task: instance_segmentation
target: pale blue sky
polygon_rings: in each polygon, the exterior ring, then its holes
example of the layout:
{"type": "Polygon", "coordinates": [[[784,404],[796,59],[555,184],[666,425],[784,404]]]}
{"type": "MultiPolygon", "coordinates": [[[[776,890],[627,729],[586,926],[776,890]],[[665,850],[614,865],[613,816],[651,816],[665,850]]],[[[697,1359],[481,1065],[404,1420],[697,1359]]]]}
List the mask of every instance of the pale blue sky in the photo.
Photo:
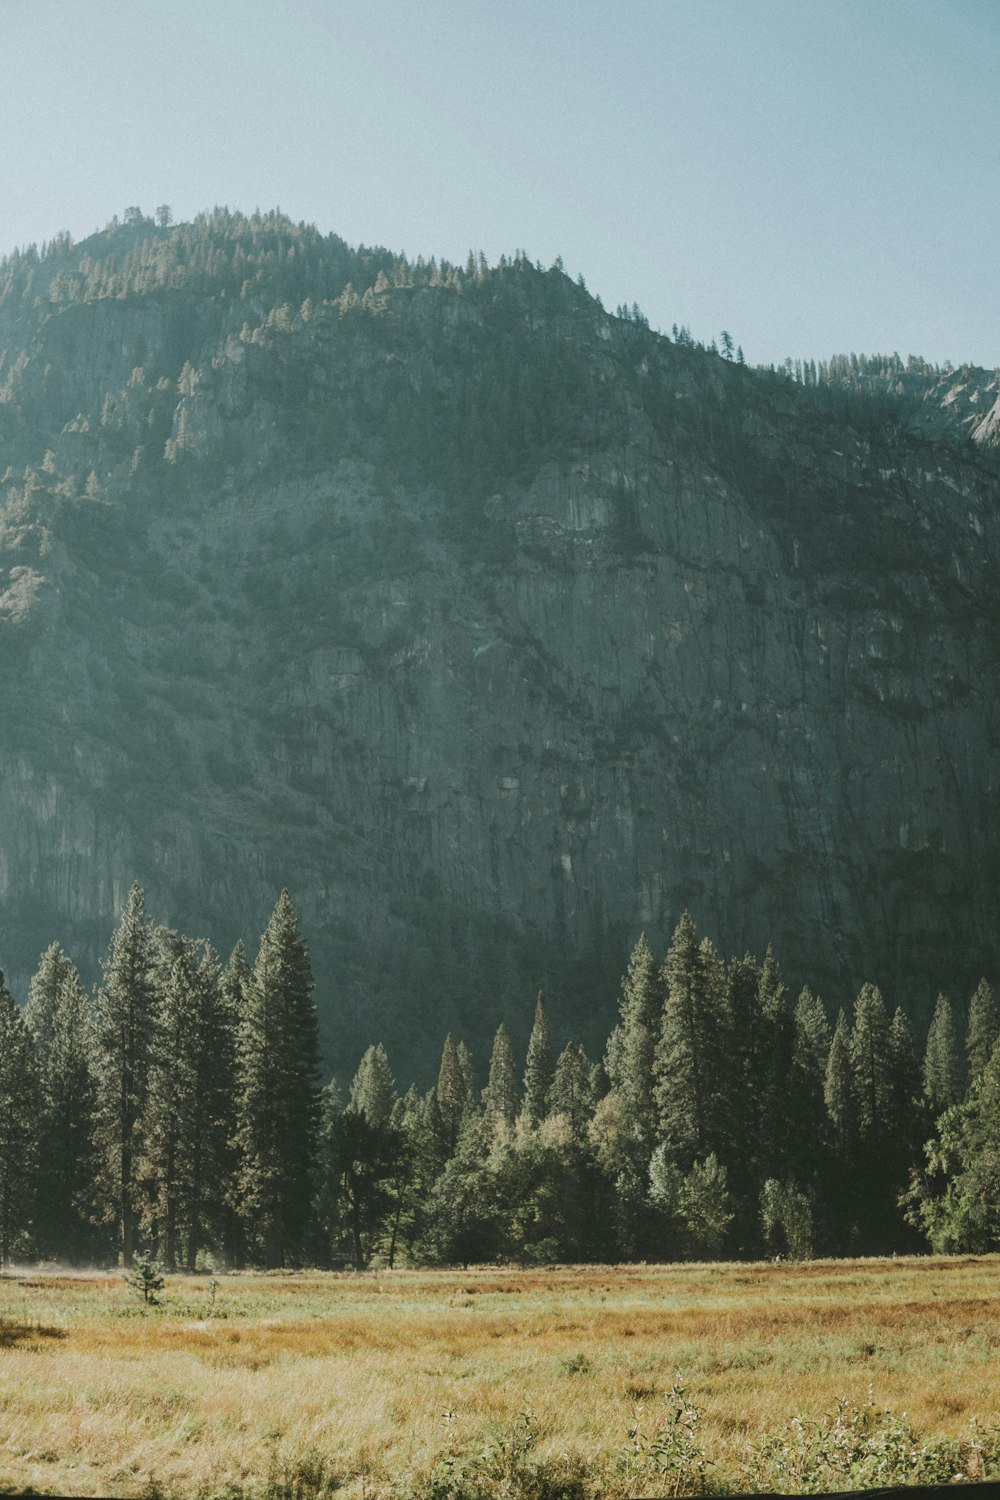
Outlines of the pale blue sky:
{"type": "Polygon", "coordinates": [[[178,219],[218,203],[246,210],[276,206],[347,239],[463,261],[470,246],[493,258],[519,248],[548,265],[557,254],[610,306],[636,300],[656,327],[685,322],[705,340],[728,327],[754,362],[848,350],[916,352],[934,360],[1000,365],[1000,0],[455,0],[0,0],[0,251],[64,230],[81,237],[131,205],[171,204],[178,219]]]}

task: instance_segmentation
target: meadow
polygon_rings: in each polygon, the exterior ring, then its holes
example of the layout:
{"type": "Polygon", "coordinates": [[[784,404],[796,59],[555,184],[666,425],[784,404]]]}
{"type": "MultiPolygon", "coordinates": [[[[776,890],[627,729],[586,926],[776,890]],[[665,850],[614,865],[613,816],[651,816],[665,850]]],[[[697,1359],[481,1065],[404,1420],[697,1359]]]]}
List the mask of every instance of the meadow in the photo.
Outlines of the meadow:
{"type": "Polygon", "coordinates": [[[543,1500],[776,1488],[794,1490],[1000,1474],[999,1258],[927,1258],[895,1260],[394,1272],[206,1275],[169,1277],[158,1306],[147,1307],[119,1273],[10,1270],[0,1278],[0,1489],[71,1495],[211,1497],[403,1496],[543,1500]]]}

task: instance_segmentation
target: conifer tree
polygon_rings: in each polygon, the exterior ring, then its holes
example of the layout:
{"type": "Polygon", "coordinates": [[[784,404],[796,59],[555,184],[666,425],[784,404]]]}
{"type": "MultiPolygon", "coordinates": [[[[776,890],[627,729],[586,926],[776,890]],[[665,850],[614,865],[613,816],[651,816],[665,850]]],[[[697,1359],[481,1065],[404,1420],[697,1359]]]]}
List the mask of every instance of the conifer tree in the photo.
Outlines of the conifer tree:
{"type": "Polygon", "coordinates": [[[783,1177],[787,1174],[789,1150],[792,1144],[789,1088],[794,1042],[794,1025],[785,1000],[785,990],[773,949],[769,944],[761,968],[757,999],[756,1049],[754,1058],[759,1105],[758,1110],[759,1172],[761,1177],[783,1177]]]}
{"type": "Polygon", "coordinates": [[[213,1158],[217,1165],[218,1180],[214,1206],[216,1225],[227,1266],[241,1268],[246,1261],[246,1242],[239,1201],[239,1151],[236,1136],[239,1082],[239,1035],[248,1000],[252,975],[243,941],[239,938],[219,978],[218,1038],[215,1059],[215,1075],[219,1106],[213,1128],[214,1141],[213,1158]]]}
{"type": "Polygon", "coordinates": [[[27,1248],[33,1202],[33,1177],[37,1151],[38,1085],[30,1032],[0,973],[0,1268],[9,1265],[13,1253],[27,1248]]]}
{"type": "Polygon", "coordinates": [[[684,1171],[690,1168],[695,1159],[705,1160],[715,1146],[719,1120],[717,1092],[724,1041],[722,1028],[724,975],[711,947],[699,944],[693,922],[685,910],[677,925],[662,969],[666,998],[655,1058],[655,1097],[661,1141],[684,1171]]]}
{"type": "Polygon", "coordinates": [[[462,1067],[457,1047],[450,1031],[444,1041],[436,1092],[436,1103],[440,1118],[445,1154],[447,1158],[454,1154],[465,1115],[470,1102],[465,1074],[462,1067]]]}
{"type": "Polygon", "coordinates": [[[134,1251],[137,1199],[138,1127],[146,1097],[149,1063],[155,1023],[155,1002],[151,979],[152,949],[143,893],[137,883],[132,886],[103,966],[103,983],[97,994],[94,1029],[98,1100],[97,1141],[104,1161],[108,1218],[115,1224],[124,1266],[131,1268],[134,1251]]]}
{"type": "Polygon", "coordinates": [[[966,1034],[966,1050],[969,1084],[973,1085],[981,1078],[1000,1037],[1000,1017],[991,987],[984,978],[979,984],[970,1001],[966,1034]]]}
{"type": "Polygon", "coordinates": [[[951,1003],[943,994],[939,994],[928,1034],[924,1059],[923,1078],[924,1090],[932,1111],[937,1115],[961,1100],[963,1093],[960,1053],[951,1003]]]}
{"type": "Polygon", "coordinates": [[[897,1162],[897,1178],[902,1187],[910,1168],[916,1165],[929,1129],[921,1068],[908,1021],[901,1008],[897,1008],[891,1023],[889,1037],[892,1101],[890,1118],[897,1162]]]}
{"type": "Polygon", "coordinates": [[[458,1062],[465,1084],[466,1098],[470,1105],[474,1102],[476,1093],[475,1084],[475,1071],[471,1051],[464,1040],[458,1040],[456,1051],[458,1062]]]}
{"type": "Polygon", "coordinates": [[[759,1070],[758,1057],[760,1045],[758,999],[761,970],[756,958],[749,953],[740,958],[732,958],[725,969],[723,989],[727,1051],[725,1074],[726,1098],[724,1102],[729,1126],[726,1159],[731,1171],[737,1218],[735,1233],[740,1242],[749,1243],[757,1233],[760,1121],[760,1102],[757,1082],[759,1070]]]}
{"type": "Polygon", "coordinates": [[[618,1076],[614,1081],[633,1120],[637,1134],[650,1151],[655,1137],[656,1113],[654,1098],[654,1062],[663,1006],[660,984],[654,957],[642,933],[631,953],[626,973],[623,978],[620,1004],[621,1034],[617,1066],[618,1076]]]}
{"type": "Polygon", "coordinates": [[[821,1178],[827,1166],[828,1123],[824,1092],[825,1079],[831,1041],[829,1023],[821,1000],[807,986],[801,993],[794,1013],[791,1063],[787,1087],[788,1103],[789,1141],[785,1156],[789,1179],[795,1181],[801,1188],[821,1178]]]}
{"type": "Polygon", "coordinates": [[[139,1172],[144,1188],[143,1223],[169,1272],[182,1262],[192,1272],[211,1225],[222,1218],[221,1198],[229,1163],[228,1135],[232,1120],[231,1043],[222,1002],[219,964],[212,948],[162,928],[156,933],[156,955],[152,975],[156,999],[156,1021],[146,1101],[141,1122],[142,1156],[139,1172]]]}
{"type": "Polygon", "coordinates": [[[38,969],[30,981],[27,1002],[24,1012],[24,1018],[32,1035],[40,1057],[46,1052],[54,1029],[55,1016],[59,1006],[59,995],[61,984],[72,976],[79,977],[75,967],[58,942],[53,942],[41,956],[38,969]]]}
{"type": "Polygon", "coordinates": [[[585,1139],[587,1124],[593,1113],[596,1103],[593,1085],[593,1069],[582,1046],[570,1041],[557,1059],[550,1091],[548,1107],[550,1116],[566,1115],[578,1140],[585,1139]]]}
{"type": "Polygon", "coordinates": [[[849,1160],[857,1139],[857,1108],[851,1064],[849,1029],[845,1012],[840,1010],[829,1050],[824,1086],[824,1099],[832,1130],[834,1147],[841,1162],[849,1160]]]}
{"type": "Polygon", "coordinates": [[[371,1258],[382,1217],[389,1210],[390,1196],[387,1184],[392,1172],[392,1165],[399,1143],[391,1124],[395,1095],[395,1085],[383,1046],[378,1044],[367,1049],[353,1079],[347,1108],[334,1117],[331,1140],[344,1217],[349,1227],[355,1268],[361,1269],[371,1258]]]}
{"type": "Polygon", "coordinates": [[[512,1127],[517,1113],[517,1090],[516,1071],[512,1047],[506,1026],[502,1022],[496,1033],[492,1048],[488,1080],[483,1096],[483,1105],[486,1117],[495,1128],[499,1126],[512,1127]]]}
{"type": "Polygon", "coordinates": [[[850,1047],[858,1137],[852,1190],[861,1249],[884,1253],[897,1246],[901,1230],[895,1202],[902,1184],[898,1181],[896,1102],[889,1021],[879,988],[865,983],[857,995],[850,1047]]]}
{"type": "Polygon", "coordinates": [[[59,949],[58,965],[52,962],[55,945],[44,955],[39,973],[45,981],[55,968],[60,975],[51,1007],[46,993],[44,1006],[38,1003],[44,986],[33,983],[25,1019],[38,1027],[34,1037],[39,1086],[38,1153],[38,1183],[35,1230],[35,1245],[44,1255],[80,1261],[98,1253],[99,1237],[94,1230],[96,1160],[94,1135],[97,1100],[92,1058],[89,1002],[74,966],[59,949]]]}
{"type": "Polygon", "coordinates": [[[260,943],[238,1036],[238,1095],[236,1136],[240,1151],[239,1189],[245,1220],[259,1238],[265,1266],[278,1267],[297,1258],[303,1248],[309,1217],[319,1112],[319,1059],[318,1030],[308,953],[288,891],[283,889],[260,943]]]}
{"type": "Polygon", "coordinates": [[[390,1124],[395,1098],[395,1085],[384,1046],[380,1043],[368,1048],[361,1059],[352,1084],[350,1094],[350,1107],[356,1114],[363,1114],[370,1125],[377,1130],[384,1130],[390,1124]]]}
{"type": "Polygon", "coordinates": [[[893,1102],[889,1040],[889,1022],[880,990],[869,982],[862,986],[855,1003],[855,1017],[851,1035],[850,1048],[859,1140],[878,1144],[883,1140],[891,1127],[893,1102]]]}
{"type": "Polygon", "coordinates": [[[175,1272],[182,1252],[182,1237],[189,1228],[205,1184],[197,1181],[208,1123],[203,1110],[205,1024],[203,996],[198,976],[198,957],[193,941],[163,928],[157,932],[152,981],[156,999],[156,1021],[151,1050],[148,1083],[140,1125],[142,1147],[138,1175],[143,1187],[142,1223],[155,1254],[169,1274],[175,1272]]]}
{"type": "Polygon", "coordinates": [[[550,1037],[543,997],[539,992],[536,1001],[534,1021],[529,1041],[525,1066],[522,1117],[528,1125],[537,1125],[545,1118],[548,1111],[548,1097],[554,1074],[550,1037]]]}

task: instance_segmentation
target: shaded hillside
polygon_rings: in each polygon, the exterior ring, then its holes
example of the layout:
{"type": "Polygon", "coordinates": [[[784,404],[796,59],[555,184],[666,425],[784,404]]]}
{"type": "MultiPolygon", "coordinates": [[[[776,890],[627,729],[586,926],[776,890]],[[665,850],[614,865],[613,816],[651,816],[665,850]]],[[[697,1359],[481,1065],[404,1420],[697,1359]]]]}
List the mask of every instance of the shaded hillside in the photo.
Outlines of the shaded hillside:
{"type": "Polygon", "coordinates": [[[374,1035],[425,1074],[447,1026],[478,1041],[505,1016],[523,1040],[535,989],[549,989],[556,1029],[593,1045],[607,1032],[625,950],[642,925],[661,943],[685,904],[726,951],[776,941],[794,983],[807,979],[837,1006],[867,977],[920,1016],[939,985],[996,974],[998,560],[995,377],[984,371],[829,372],[813,384],[746,369],[607,313],[578,284],[524,260],[455,268],[359,249],[281,219],[215,213],[190,226],[158,227],[138,216],[76,247],[63,240],[0,267],[0,751],[0,962],[21,991],[42,947],[56,935],[91,970],[133,877],[159,917],[217,942],[256,937],[281,885],[292,888],[312,947],[330,1060],[345,1074],[374,1035]]]}

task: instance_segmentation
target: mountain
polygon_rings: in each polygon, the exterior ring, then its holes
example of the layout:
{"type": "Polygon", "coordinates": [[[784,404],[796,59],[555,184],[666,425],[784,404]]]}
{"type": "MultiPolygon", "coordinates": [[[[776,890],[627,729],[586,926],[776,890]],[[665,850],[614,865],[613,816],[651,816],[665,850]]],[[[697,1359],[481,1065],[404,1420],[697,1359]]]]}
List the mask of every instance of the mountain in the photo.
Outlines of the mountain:
{"type": "Polygon", "coordinates": [[[160,919],[217,943],[256,938],[282,885],[292,889],[312,950],[329,1064],[348,1074],[367,1041],[383,1037],[400,1076],[429,1077],[448,1027],[481,1045],[502,1018],[523,1041],[537,988],[547,990],[557,1031],[599,1048],[613,1017],[624,954],[641,929],[662,945],[684,905],[726,953],[774,943],[791,985],[808,981],[836,1008],[869,978],[920,1019],[940,986],[962,999],[982,973],[997,975],[1000,389],[995,372],[853,356],[781,371],[751,370],[631,316],[610,316],[582,285],[518,256],[459,268],[348,245],[278,216],[215,212],[179,227],[132,212],[100,234],[14,254],[0,265],[0,812],[0,962],[22,995],[41,948],[57,937],[91,975],[133,878],[160,919]]]}

